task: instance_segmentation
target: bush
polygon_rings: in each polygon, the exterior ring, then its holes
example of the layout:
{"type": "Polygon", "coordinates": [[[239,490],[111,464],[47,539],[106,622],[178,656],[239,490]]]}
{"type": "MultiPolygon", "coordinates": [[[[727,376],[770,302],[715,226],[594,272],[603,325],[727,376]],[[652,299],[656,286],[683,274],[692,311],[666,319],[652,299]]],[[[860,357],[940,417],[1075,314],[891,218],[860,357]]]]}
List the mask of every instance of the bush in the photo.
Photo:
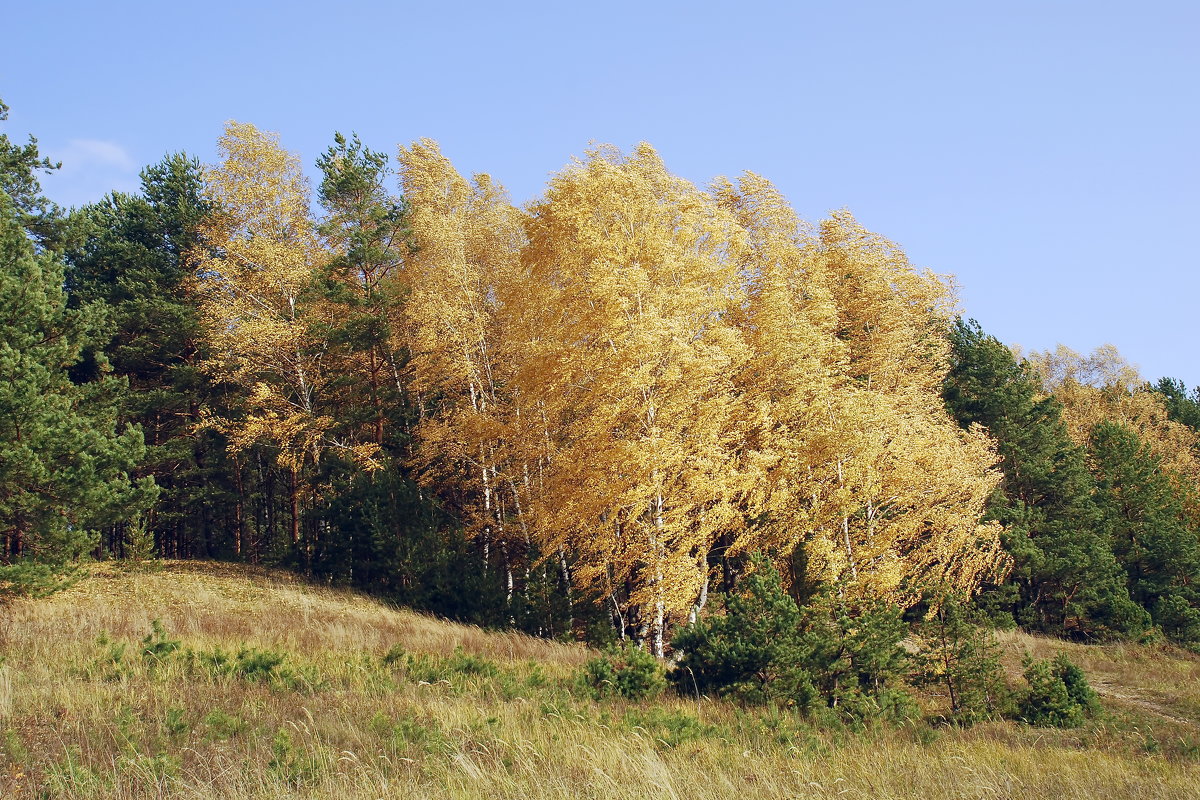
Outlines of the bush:
{"type": "Polygon", "coordinates": [[[677,657],[677,666],[671,675],[682,693],[710,692],[752,703],[760,703],[775,699],[796,701],[800,697],[807,706],[813,694],[807,672],[796,667],[800,662],[797,635],[801,619],[799,608],[783,590],[778,573],[767,561],[758,559],[755,571],[741,581],[738,593],[728,597],[725,615],[701,620],[679,631],[671,642],[677,657]]]}
{"type": "Polygon", "coordinates": [[[901,683],[908,657],[901,644],[907,633],[900,610],[876,603],[855,607],[829,594],[819,595],[802,610],[784,590],[778,574],[766,559],[756,558],[754,572],[743,581],[740,593],[728,599],[727,614],[702,621],[680,631],[672,643],[680,658],[672,676],[681,692],[710,691],[751,703],[777,702],[811,712],[823,707],[852,722],[874,719],[903,720],[915,714],[915,706],[901,683]]]}
{"type": "Polygon", "coordinates": [[[1069,660],[1064,653],[1060,653],[1053,661],[1055,671],[1066,687],[1068,695],[1072,701],[1082,709],[1085,715],[1090,716],[1094,715],[1101,710],[1098,695],[1090,686],[1083,671],[1069,660]]]}
{"type": "Polygon", "coordinates": [[[483,678],[493,678],[500,674],[500,668],[488,659],[466,653],[460,645],[451,656],[443,657],[425,653],[403,655],[403,651],[397,651],[393,664],[403,663],[404,670],[410,680],[433,684],[441,682],[458,684],[460,678],[478,677],[483,678]]]}
{"type": "Polygon", "coordinates": [[[1062,653],[1052,660],[1035,660],[1026,655],[1024,676],[1030,687],[1021,699],[1019,712],[1020,718],[1029,724],[1041,727],[1080,727],[1086,718],[1099,710],[1098,698],[1090,686],[1083,672],[1062,653]]]}
{"type": "Polygon", "coordinates": [[[663,667],[652,654],[627,643],[606,649],[603,655],[587,661],[577,679],[582,689],[596,699],[612,696],[619,696],[633,701],[656,697],[667,685],[663,667]]]}
{"type": "Polygon", "coordinates": [[[323,687],[324,681],[313,670],[293,669],[286,663],[287,657],[285,653],[242,646],[235,654],[219,648],[203,651],[186,650],[182,656],[190,668],[212,677],[231,677],[253,682],[265,683],[275,687],[291,689],[314,689],[323,687]]]}

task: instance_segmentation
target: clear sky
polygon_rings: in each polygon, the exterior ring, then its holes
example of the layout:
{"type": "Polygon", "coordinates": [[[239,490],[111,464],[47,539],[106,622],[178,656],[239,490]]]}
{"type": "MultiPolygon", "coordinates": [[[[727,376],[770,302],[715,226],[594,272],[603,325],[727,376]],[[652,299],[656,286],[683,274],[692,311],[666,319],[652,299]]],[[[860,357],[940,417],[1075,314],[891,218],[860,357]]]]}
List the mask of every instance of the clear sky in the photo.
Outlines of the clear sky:
{"type": "Polygon", "coordinates": [[[772,179],[806,218],[847,206],[864,224],[901,244],[916,264],[959,277],[965,311],[1000,339],[1030,350],[1065,344],[1083,352],[1110,341],[1150,379],[1169,374],[1200,385],[1197,300],[1200,296],[1200,2],[1071,0],[919,2],[421,2],[89,2],[16,2],[1,11],[0,96],[13,108],[6,131],[18,139],[31,132],[64,169],[44,184],[50,197],[70,206],[96,199],[109,189],[136,189],[138,169],[180,149],[210,161],[224,120],[235,119],[280,132],[283,144],[311,164],[338,131],[357,131],[368,145],[385,151],[422,136],[436,139],[462,172],[490,172],[522,203],[538,194],[548,176],[595,140],[627,148],[644,139],[655,146],[673,171],[699,183],[751,169],[772,179]]]}

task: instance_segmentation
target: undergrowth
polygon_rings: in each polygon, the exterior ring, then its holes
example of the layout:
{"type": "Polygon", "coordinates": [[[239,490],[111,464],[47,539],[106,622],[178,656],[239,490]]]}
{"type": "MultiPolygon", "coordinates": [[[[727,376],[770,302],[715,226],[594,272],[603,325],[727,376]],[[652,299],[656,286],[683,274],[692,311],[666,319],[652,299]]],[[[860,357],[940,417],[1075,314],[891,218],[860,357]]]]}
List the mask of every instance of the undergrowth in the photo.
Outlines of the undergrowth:
{"type": "MultiPolygon", "coordinates": [[[[185,582],[167,566],[161,574],[139,575],[167,599],[141,598],[140,606],[86,594],[87,580],[58,599],[27,601],[0,631],[6,659],[0,671],[0,795],[7,799],[266,798],[627,798],[670,796],[696,798],[1053,796],[1059,798],[1196,797],[1200,778],[1200,711],[1196,687],[1200,666],[1185,653],[1133,646],[1088,648],[1013,634],[999,640],[1010,686],[1022,692],[1020,654],[1032,651],[1033,687],[1048,673],[1085,709],[1079,728],[1039,727],[987,717],[971,727],[947,723],[949,702],[940,686],[967,684],[935,681],[912,693],[917,713],[894,723],[861,722],[788,703],[784,697],[722,699],[687,682],[679,693],[664,688],[661,666],[640,651],[616,649],[580,658],[573,651],[365,608],[352,636],[346,634],[352,600],[297,590],[262,592],[245,582],[220,583],[189,573],[185,582]],[[1103,710],[1095,711],[1068,663],[1098,677],[1103,710]],[[207,604],[183,612],[171,599],[172,584],[207,604]],[[275,615],[260,627],[239,602],[242,595],[254,596],[254,615],[275,615]],[[1144,691],[1134,702],[1119,699],[1136,686],[1144,691]]],[[[1062,700],[1056,687],[1041,694],[1062,700]]]]}

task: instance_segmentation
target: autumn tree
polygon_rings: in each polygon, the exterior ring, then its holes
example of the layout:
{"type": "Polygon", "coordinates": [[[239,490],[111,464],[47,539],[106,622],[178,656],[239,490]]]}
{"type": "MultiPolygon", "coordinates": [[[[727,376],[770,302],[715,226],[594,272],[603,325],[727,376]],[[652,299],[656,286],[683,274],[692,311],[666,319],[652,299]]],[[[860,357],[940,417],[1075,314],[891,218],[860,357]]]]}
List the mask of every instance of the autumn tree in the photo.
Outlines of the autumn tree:
{"type": "Polygon", "coordinates": [[[603,147],[554,176],[544,197],[531,205],[523,264],[535,306],[526,313],[530,363],[520,373],[518,387],[530,411],[545,419],[548,459],[543,489],[534,498],[540,530],[547,546],[577,553],[576,581],[609,597],[615,612],[661,655],[667,619],[689,613],[701,601],[706,587],[708,551],[716,537],[740,520],[733,501],[741,486],[737,456],[741,433],[733,380],[747,355],[745,341],[728,316],[742,302],[736,267],[743,239],[734,218],[709,195],[669,173],[649,145],[641,145],[628,157],[603,147]]]}
{"type": "Polygon", "coordinates": [[[1073,441],[1086,446],[1094,426],[1104,421],[1118,422],[1132,429],[1179,479],[1194,485],[1200,484],[1200,433],[1183,423],[1173,419],[1167,403],[1168,396],[1146,385],[1135,367],[1127,362],[1112,344],[1103,346],[1085,356],[1059,344],[1055,351],[1030,353],[1030,360],[1041,377],[1044,388],[1063,404],[1065,420],[1073,441]]]}
{"type": "Polygon", "coordinates": [[[237,387],[245,397],[237,414],[210,417],[209,424],[227,434],[233,452],[245,452],[258,443],[272,447],[277,463],[289,474],[291,538],[293,547],[300,543],[301,471],[331,453],[370,468],[376,465],[377,444],[339,435],[327,390],[334,379],[328,360],[329,340],[317,334],[333,326],[332,307],[320,298],[314,287],[317,271],[328,259],[310,214],[308,186],[297,158],[280,147],[277,135],[260,132],[250,124],[229,123],[217,146],[223,161],[205,174],[207,195],[216,208],[200,227],[204,249],[197,254],[195,266],[201,301],[201,317],[210,354],[206,367],[216,379],[237,387]]]}
{"type": "MultiPolygon", "coordinates": [[[[787,572],[793,593],[800,597],[830,574],[808,567],[832,544],[829,536],[822,538],[818,532],[837,530],[839,521],[837,464],[845,439],[862,421],[845,401],[847,347],[837,335],[838,315],[825,262],[814,257],[817,246],[811,226],[804,224],[769,180],[747,172],[736,185],[723,179],[713,186],[717,201],[734,215],[746,238],[738,266],[747,301],[729,315],[741,331],[750,352],[735,376],[743,428],[742,459],[750,476],[739,500],[749,524],[722,543],[722,560],[753,550],[792,555],[787,572]]],[[[725,590],[730,591],[730,569],[725,569],[725,590]]]]}
{"type": "MultiPolygon", "coordinates": [[[[712,554],[761,550],[792,561],[791,584],[837,583],[847,595],[911,601],[930,578],[967,593],[1006,568],[995,525],[979,520],[996,480],[993,445],[982,429],[956,426],[938,403],[955,296],[946,280],[914,269],[897,247],[840,212],[815,229],[802,224],[770,183],[754,175],[704,191],[670,174],[649,145],[626,155],[602,146],[554,176],[544,195],[521,212],[486,174],[466,180],[430,140],[400,148],[396,169],[404,200],[386,190],[387,158],[341,136],[321,160],[324,222],[314,225],[297,161],[252,127],[232,125],[222,143],[224,163],[207,178],[217,211],[203,229],[208,254],[197,262],[211,372],[243,397],[238,411],[212,418],[237,453],[269,447],[292,476],[341,452],[343,463],[394,468],[397,488],[410,468],[480,549],[482,571],[501,574],[511,621],[541,575],[604,599],[621,631],[661,654],[670,622],[696,617],[707,597],[712,554]]],[[[334,502],[313,517],[331,518],[334,502]]]]}
{"type": "Polygon", "coordinates": [[[938,277],[914,270],[897,246],[863,228],[844,212],[824,221],[815,235],[806,234],[769,184],[749,175],[737,193],[727,186],[719,191],[740,213],[750,235],[752,256],[742,270],[751,288],[744,325],[755,346],[745,390],[754,405],[751,463],[763,471],[759,486],[765,513],[741,540],[741,547],[796,549],[792,563],[804,565],[799,580],[838,581],[868,595],[910,599],[923,581],[942,581],[968,593],[1006,567],[994,526],[978,522],[986,499],[997,481],[991,442],[981,430],[959,430],[935,401],[945,365],[946,329],[954,303],[952,288],[938,277]]]}
{"type": "Polygon", "coordinates": [[[526,506],[522,502],[524,472],[508,428],[515,418],[510,387],[515,344],[505,330],[503,298],[526,287],[514,277],[523,240],[520,212],[509,203],[505,191],[484,174],[467,181],[431,141],[423,140],[399,150],[398,170],[405,196],[412,205],[410,221],[415,249],[406,262],[404,279],[410,290],[399,332],[409,355],[410,390],[418,407],[417,450],[413,461],[427,486],[435,487],[482,549],[484,568],[498,555],[510,604],[517,589],[515,582],[530,541],[526,506]]]}

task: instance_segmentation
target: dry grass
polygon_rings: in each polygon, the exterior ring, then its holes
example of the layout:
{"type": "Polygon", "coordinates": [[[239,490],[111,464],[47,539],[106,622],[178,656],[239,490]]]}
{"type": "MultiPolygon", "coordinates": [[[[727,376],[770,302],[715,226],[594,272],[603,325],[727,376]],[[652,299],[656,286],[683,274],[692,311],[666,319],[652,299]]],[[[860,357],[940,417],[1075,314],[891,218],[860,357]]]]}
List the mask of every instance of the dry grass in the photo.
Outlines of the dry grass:
{"type": "Polygon", "coordinates": [[[725,703],[670,698],[654,704],[594,703],[573,692],[571,676],[588,651],[511,634],[490,633],[388,608],[357,595],[312,588],[283,574],[228,566],[171,563],[156,573],[130,575],[108,565],[68,593],[7,607],[0,640],[0,798],[529,798],[1040,798],[1200,798],[1197,659],[1166,649],[1127,647],[1085,648],[1014,634],[1003,639],[1012,668],[1025,648],[1043,657],[1062,647],[1095,678],[1117,713],[1079,732],[1047,731],[1001,722],[964,730],[919,725],[859,734],[817,729],[789,714],[742,710],[725,703]],[[143,658],[140,643],[154,619],[196,654],[248,646],[287,654],[279,675],[264,681],[208,669],[200,657],[143,658]],[[409,656],[382,658],[396,644],[409,656]]]}
{"type": "Polygon", "coordinates": [[[474,627],[451,623],[401,609],[392,609],[356,593],[316,587],[286,572],[239,565],[208,562],[164,561],[156,571],[132,573],[110,561],[92,566],[90,578],[45,600],[13,604],[0,625],[0,647],[7,639],[34,628],[55,645],[74,640],[92,641],[102,632],[116,638],[141,639],[155,618],[171,633],[189,640],[233,641],[303,652],[340,652],[383,651],[397,644],[414,651],[448,654],[460,647],[485,657],[540,661],[576,665],[586,659],[586,649],[513,633],[486,632],[474,627]]]}
{"type": "Polygon", "coordinates": [[[1064,650],[1075,664],[1082,668],[1110,711],[1121,712],[1144,718],[1142,722],[1190,729],[1200,728],[1200,655],[1166,644],[1150,646],[1121,643],[1101,645],[1082,645],[1016,632],[1000,633],[1006,669],[1013,676],[1021,673],[1021,658],[1027,651],[1038,658],[1048,658],[1064,650]]]}

